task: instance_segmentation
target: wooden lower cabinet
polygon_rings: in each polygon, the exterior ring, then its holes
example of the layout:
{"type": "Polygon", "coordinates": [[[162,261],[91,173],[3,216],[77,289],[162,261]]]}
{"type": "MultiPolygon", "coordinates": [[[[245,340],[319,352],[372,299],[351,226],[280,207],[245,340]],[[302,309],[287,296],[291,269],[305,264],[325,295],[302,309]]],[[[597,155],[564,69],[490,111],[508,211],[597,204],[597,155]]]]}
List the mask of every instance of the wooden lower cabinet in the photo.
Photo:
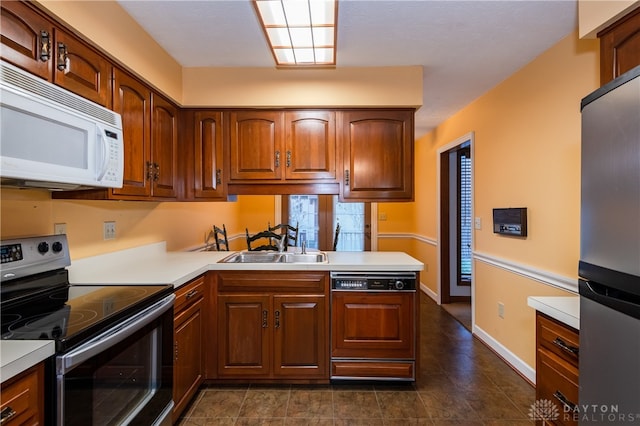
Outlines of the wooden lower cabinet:
{"type": "Polygon", "coordinates": [[[331,379],[389,379],[414,381],[416,376],[418,307],[417,292],[376,292],[354,291],[333,291],[332,296],[331,342],[331,379]]]}
{"type": "Polygon", "coordinates": [[[536,401],[551,401],[557,409],[557,413],[550,413],[550,418],[538,419],[536,424],[563,425],[578,425],[578,420],[571,414],[578,405],[579,377],[579,335],[578,331],[542,313],[536,312],[536,401]]]}
{"type": "Polygon", "coordinates": [[[174,304],[174,372],[173,395],[174,405],[173,416],[174,422],[184,410],[197,391],[204,378],[204,359],[206,339],[204,335],[205,318],[206,314],[205,277],[201,276],[181,287],[176,292],[176,300],[174,304]]]}
{"type": "Polygon", "coordinates": [[[257,272],[253,273],[229,271],[218,274],[219,293],[217,297],[217,330],[218,338],[217,379],[297,381],[306,382],[328,382],[328,320],[328,273],[290,272],[257,272]]]}
{"type": "Polygon", "coordinates": [[[0,408],[2,415],[2,425],[18,425],[27,426],[44,424],[44,362],[37,365],[2,383],[0,396],[1,404],[0,408]]]}

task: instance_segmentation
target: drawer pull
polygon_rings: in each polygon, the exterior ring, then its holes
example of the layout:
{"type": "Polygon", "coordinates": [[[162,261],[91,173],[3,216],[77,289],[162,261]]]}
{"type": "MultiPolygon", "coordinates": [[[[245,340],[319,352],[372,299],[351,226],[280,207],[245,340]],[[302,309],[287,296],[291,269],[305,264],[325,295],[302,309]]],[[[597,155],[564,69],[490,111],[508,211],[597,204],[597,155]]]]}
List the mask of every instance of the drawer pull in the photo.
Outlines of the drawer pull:
{"type": "Polygon", "coordinates": [[[190,291],[186,294],[186,300],[188,300],[194,296],[198,293],[197,290],[194,289],[190,291]]]}
{"type": "Polygon", "coordinates": [[[553,344],[557,346],[566,352],[577,356],[579,352],[579,348],[574,346],[569,345],[559,337],[557,337],[553,342],[553,344]]]}
{"type": "Polygon", "coordinates": [[[0,424],[3,424],[13,417],[18,413],[9,406],[6,406],[0,413],[0,424]]]}
{"type": "Polygon", "coordinates": [[[558,390],[556,390],[553,395],[558,401],[560,401],[565,408],[565,412],[573,412],[577,405],[571,402],[558,390]]]}

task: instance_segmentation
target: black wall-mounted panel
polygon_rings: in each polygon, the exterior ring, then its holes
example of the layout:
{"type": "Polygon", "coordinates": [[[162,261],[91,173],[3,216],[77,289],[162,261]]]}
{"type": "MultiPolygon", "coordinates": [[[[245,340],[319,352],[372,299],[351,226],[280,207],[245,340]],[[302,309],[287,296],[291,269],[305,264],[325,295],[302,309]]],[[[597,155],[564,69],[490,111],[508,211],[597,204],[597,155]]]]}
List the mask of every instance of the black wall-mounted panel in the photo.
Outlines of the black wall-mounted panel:
{"type": "Polygon", "coordinates": [[[527,236],[527,208],[497,208],[493,210],[493,219],[494,233],[516,236],[527,236]]]}

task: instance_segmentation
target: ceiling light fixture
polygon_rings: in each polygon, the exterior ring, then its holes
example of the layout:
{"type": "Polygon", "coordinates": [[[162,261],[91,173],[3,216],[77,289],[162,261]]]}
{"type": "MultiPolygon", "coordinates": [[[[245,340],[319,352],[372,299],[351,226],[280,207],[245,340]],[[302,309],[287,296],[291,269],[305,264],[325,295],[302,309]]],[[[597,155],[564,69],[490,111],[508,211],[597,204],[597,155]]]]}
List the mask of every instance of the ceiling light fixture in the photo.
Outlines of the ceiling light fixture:
{"type": "Polygon", "coordinates": [[[253,0],[254,7],[257,13],[274,57],[277,67],[336,67],[336,56],[337,0],[253,0]]]}

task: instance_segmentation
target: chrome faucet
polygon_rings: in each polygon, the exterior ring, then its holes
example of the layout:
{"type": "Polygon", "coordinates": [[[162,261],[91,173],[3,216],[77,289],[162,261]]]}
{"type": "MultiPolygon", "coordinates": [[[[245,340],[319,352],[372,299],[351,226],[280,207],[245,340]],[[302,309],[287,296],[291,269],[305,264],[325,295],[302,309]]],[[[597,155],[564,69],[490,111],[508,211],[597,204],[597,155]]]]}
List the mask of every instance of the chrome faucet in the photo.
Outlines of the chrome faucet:
{"type": "Polygon", "coordinates": [[[286,247],[287,240],[287,236],[283,234],[280,239],[277,243],[278,252],[282,253],[283,252],[285,251],[286,247]]]}
{"type": "Polygon", "coordinates": [[[306,254],[306,240],[305,240],[301,242],[301,252],[302,254],[306,254]]]}

